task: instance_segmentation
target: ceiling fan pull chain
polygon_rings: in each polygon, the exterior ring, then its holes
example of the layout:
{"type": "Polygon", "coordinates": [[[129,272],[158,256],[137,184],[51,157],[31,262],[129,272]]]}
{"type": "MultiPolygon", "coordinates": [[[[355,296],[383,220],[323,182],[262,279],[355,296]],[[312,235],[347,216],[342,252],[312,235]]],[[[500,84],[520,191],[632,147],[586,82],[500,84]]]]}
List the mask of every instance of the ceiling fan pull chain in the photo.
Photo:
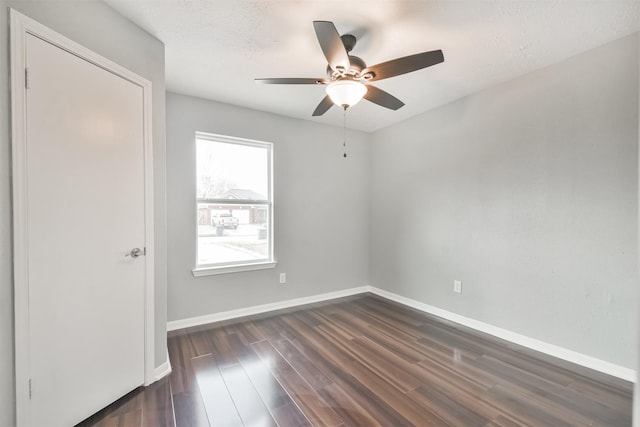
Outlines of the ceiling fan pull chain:
{"type": "Polygon", "coordinates": [[[345,158],[347,157],[346,146],[346,116],[347,106],[344,107],[343,116],[343,146],[344,152],[343,157],[345,158]]]}

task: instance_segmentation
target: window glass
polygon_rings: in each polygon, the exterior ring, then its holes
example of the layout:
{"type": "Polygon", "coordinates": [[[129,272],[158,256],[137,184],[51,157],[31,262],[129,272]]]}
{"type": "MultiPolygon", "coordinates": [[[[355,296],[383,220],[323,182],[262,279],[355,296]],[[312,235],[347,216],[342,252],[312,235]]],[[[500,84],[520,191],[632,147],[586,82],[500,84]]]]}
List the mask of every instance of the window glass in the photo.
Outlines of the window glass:
{"type": "Polygon", "coordinates": [[[196,161],[197,252],[196,269],[234,267],[273,262],[272,226],[273,222],[271,194],[271,144],[202,133],[196,133],[196,161]]]}

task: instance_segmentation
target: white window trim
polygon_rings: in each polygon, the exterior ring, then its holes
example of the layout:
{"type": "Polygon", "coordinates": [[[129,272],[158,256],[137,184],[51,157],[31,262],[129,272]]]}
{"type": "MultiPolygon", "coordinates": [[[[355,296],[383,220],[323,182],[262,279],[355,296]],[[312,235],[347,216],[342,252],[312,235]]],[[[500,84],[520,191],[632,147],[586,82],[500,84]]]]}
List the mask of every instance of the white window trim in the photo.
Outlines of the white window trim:
{"type": "Polygon", "coordinates": [[[237,264],[229,266],[209,267],[198,267],[193,269],[192,272],[195,277],[198,277],[231,273],[249,271],[268,269],[274,269],[277,265],[277,261],[269,261],[267,262],[259,262],[247,264],[237,264]]]}
{"type": "MultiPolygon", "coordinates": [[[[194,142],[199,139],[204,140],[209,140],[214,142],[231,143],[241,145],[263,148],[267,148],[268,152],[268,183],[267,187],[269,193],[267,206],[269,210],[269,222],[268,231],[269,253],[270,257],[265,259],[259,259],[254,262],[247,260],[240,261],[236,263],[201,265],[197,265],[198,257],[198,213],[197,211],[198,199],[194,200],[195,204],[195,215],[196,219],[195,240],[196,266],[192,269],[192,273],[195,277],[199,277],[222,274],[275,268],[277,264],[275,257],[274,246],[274,204],[273,175],[273,143],[269,142],[196,131],[194,142]]],[[[256,201],[246,200],[249,204],[256,201]]]]}

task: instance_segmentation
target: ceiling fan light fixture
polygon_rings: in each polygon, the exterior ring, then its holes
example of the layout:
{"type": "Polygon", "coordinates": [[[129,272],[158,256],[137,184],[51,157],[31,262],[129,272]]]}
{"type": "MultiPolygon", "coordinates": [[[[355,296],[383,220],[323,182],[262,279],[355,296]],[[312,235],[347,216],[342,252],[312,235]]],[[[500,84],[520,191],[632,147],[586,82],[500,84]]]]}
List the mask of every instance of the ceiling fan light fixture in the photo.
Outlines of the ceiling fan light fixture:
{"type": "Polygon", "coordinates": [[[367,88],[364,84],[354,80],[345,79],[332,82],[327,86],[326,91],[333,103],[346,109],[358,103],[367,92],[367,88]]]}

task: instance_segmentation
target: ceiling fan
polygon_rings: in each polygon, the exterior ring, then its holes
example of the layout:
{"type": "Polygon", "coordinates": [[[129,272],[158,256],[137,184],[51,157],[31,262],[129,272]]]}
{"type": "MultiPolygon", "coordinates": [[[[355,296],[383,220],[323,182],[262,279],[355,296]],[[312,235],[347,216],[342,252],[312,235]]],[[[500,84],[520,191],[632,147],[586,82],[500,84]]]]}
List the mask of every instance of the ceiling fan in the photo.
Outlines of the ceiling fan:
{"type": "Polygon", "coordinates": [[[363,98],[378,105],[394,110],[401,108],[405,104],[393,95],[370,84],[372,82],[408,73],[443,62],[444,58],[441,50],[429,51],[395,59],[368,67],[361,58],[349,54],[356,44],[356,37],[350,34],[340,36],[334,24],[329,21],[314,21],[313,25],[321,48],[328,62],[327,78],[267,78],[255,79],[256,83],[271,84],[302,84],[327,85],[326,90],[327,94],[313,112],[312,116],[320,116],[330,109],[332,105],[337,104],[345,109],[354,105],[363,98]]]}

